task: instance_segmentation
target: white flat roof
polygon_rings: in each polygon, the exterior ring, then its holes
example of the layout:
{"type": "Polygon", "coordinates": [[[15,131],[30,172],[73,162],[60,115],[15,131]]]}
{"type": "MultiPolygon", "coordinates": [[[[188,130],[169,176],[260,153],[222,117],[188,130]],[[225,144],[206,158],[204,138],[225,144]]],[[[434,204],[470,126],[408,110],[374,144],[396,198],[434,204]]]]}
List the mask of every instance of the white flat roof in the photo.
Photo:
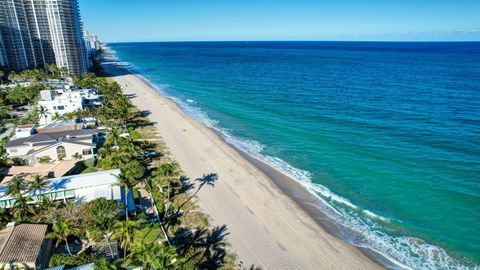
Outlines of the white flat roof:
{"type": "MultiPolygon", "coordinates": [[[[114,170],[109,170],[90,173],[75,175],[65,176],[57,178],[53,178],[48,180],[48,188],[44,189],[39,193],[37,195],[59,191],[66,190],[73,190],[86,188],[98,186],[110,185],[114,185],[118,182],[116,177],[120,172],[119,168],[114,170]]],[[[0,186],[0,200],[13,199],[15,198],[7,195],[6,194],[8,185],[0,186]]],[[[32,196],[35,195],[35,192],[31,192],[23,194],[32,196]]]]}

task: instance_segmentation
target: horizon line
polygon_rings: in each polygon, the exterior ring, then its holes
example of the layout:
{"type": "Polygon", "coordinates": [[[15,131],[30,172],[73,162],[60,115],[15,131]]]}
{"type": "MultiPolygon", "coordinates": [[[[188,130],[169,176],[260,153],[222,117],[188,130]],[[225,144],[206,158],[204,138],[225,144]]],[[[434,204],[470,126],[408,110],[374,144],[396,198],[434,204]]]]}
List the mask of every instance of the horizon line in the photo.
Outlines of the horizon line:
{"type": "Polygon", "coordinates": [[[155,41],[151,40],[149,41],[105,41],[104,44],[119,43],[182,43],[199,42],[197,43],[206,42],[204,43],[211,42],[347,42],[370,43],[480,43],[480,40],[433,40],[429,41],[423,40],[415,41],[397,40],[399,41],[391,40],[161,40],[155,41]]]}

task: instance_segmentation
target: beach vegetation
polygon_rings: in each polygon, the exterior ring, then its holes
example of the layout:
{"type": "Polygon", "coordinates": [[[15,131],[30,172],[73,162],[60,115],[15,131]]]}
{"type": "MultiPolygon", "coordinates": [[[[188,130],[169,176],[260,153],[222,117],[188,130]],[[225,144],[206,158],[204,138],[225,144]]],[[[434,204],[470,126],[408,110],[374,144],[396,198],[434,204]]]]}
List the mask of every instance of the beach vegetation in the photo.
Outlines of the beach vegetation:
{"type": "Polygon", "coordinates": [[[52,162],[52,160],[50,156],[42,156],[38,158],[37,161],[41,164],[47,164],[52,162]]]}
{"type": "MultiPolygon", "coordinates": [[[[62,265],[75,266],[95,262],[95,269],[130,269],[138,267],[145,269],[235,269],[235,257],[229,250],[226,238],[228,231],[226,226],[211,227],[207,216],[198,209],[194,199],[201,190],[208,186],[213,187],[219,177],[214,173],[208,173],[192,181],[184,175],[179,164],[171,158],[152,124],[146,117],[148,113],[140,111],[131,104],[130,97],[123,94],[120,85],[106,78],[89,73],[74,78],[75,84],[80,87],[97,89],[103,97],[101,106],[74,111],[54,118],[70,120],[93,116],[104,131],[102,143],[95,158],[89,161],[82,161],[82,155],[71,156],[81,168],[77,171],[83,173],[109,169],[120,169],[117,179],[126,199],[131,191],[134,195],[135,208],[131,206],[128,200],[122,205],[113,200],[98,199],[82,203],[69,200],[55,201],[50,197],[39,195],[40,191],[47,188],[48,180],[43,176],[34,174],[28,182],[24,175],[15,176],[7,186],[8,194],[17,200],[11,209],[1,209],[0,224],[4,224],[11,219],[22,222],[49,224],[48,238],[54,239],[55,249],[49,262],[50,266],[62,265]],[[118,247],[108,244],[112,254],[119,248],[120,258],[103,257],[95,252],[94,246],[109,243],[118,243],[118,247]]],[[[51,78],[60,79],[67,74],[65,70],[49,64],[45,69],[8,73],[8,80],[28,80],[34,83],[27,87],[18,86],[9,92],[0,89],[0,106],[18,106],[35,103],[38,98],[42,79],[51,78]]],[[[32,110],[17,122],[36,121],[47,114],[45,108],[39,107],[32,110]]],[[[53,161],[47,156],[38,158],[39,164],[53,161]]],[[[0,110],[0,118],[7,119],[8,115],[3,115],[0,110]]]]}
{"type": "Polygon", "coordinates": [[[28,219],[29,214],[34,214],[35,212],[34,208],[31,203],[32,201],[31,197],[25,196],[20,193],[15,198],[15,202],[14,204],[11,212],[13,217],[16,221],[20,221],[20,222],[28,219]]]}
{"type": "Polygon", "coordinates": [[[71,256],[67,254],[56,253],[51,256],[51,257],[49,261],[49,267],[54,267],[60,265],[64,265],[70,267],[80,266],[94,262],[96,263],[100,263],[101,259],[95,256],[91,255],[84,254],[76,255],[71,256]]]}
{"type": "Polygon", "coordinates": [[[53,224],[52,228],[52,232],[51,232],[47,234],[47,238],[57,239],[56,240],[56,246],[60,245],[60,241],[65,243],[65,248],[69,255],[72,256],[72,253],[69,246],[67,238],[72,235],[78,232],[78,229],[71,226],[71,223],[69,219],[57,219],[53,224]]]}
{"type": "Polygon", "coordinates": [[[22,192],[26,190],[25,176],[21,174],[19,174],[14,176],[7,186],[7,195],[12,196],[16,196],[21,195],[22,192]]]}

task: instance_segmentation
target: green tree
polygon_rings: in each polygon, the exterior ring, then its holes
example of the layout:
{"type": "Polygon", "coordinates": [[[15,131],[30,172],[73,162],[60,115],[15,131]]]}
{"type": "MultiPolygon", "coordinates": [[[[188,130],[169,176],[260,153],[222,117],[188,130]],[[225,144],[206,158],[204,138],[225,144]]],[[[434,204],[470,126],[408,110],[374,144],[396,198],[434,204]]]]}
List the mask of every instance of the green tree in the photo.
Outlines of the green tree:
{"type": "Polygon", "coordinates": [[[56,246],[57,247],[62,240],[63,242],[64,240],[66,249],[70,256],[72,256],[69,245],[68,244],[68,237],[75,234],[79,232],[78,229],[74,228],[71,227],[71,221],[68,219],[59,218],[61,219],[56,220],[52,227],[52,232],[48,233],[47,236],[49,238],[57,239],[56,246]]]}
{"type": "Polygon", "coordinates": [[[112,238],[114,239],[118,239],[120,244],[120,247],[123,249],[124,253],[124,257],[125,259],[127,255],[127,251],[129,247],[133,242],[133,237],[135,230],[139,227],[139,223],[136,221],[130,220],[127,220],[123,221],[119,221],[114,224],[112,238]]]}
{"type": "Polygon", "coordinates": [[[69,72],[67,67],[62,67],[58,70],[60,70],[61,74],[63,77],[67,77],[69,76],[69,72]]]}
{"type": "Polygon", "coordinates": [[[58,67],[54,64],[52,64],[48,65],[47,63],[46,67],[48,71],[52,76],[54,78],[60,78],[60,73],[58,67]]]}
{"type": "Polygon", "coordinates": [[[179,260],[178,255],[175,248],[156,243],[152,243],[150,244],[143,244],[137,245],[129,256],[132,260],[135,266],[140,266],[144,269],[175,269],[179,265],[181,261],[179,260]]]}
{"type": "Polygon", "coordinates": [[[157,167],[153,174],[156,179],[160,185],[165,186],[166,184],[167,188],[165,202],[164,201],[165,213],[164,218],[168,218],[168,210],[170,205],[171,189],[172,184],[174,181],[178,181],[179,177],[180,177],[181,171],[179,164],[176,162],[170,162],[168,163],[164,163],[157,167]]]}
{"type": "Polygon", "coordinates": [[[26,190],[27,186],[25,183],[25,176],[20,174],[13,177],[13,179],[8,183],[7,190],[7,195],[12,196],[16,196],[20,195],[26,190]]]}
{"type": "Polygon", "coordinates": [[[72,256],[63,254],[55,253],[50,257],[49,262],[48,261],[50,267],[54,267],[59,265],[78,266],[88,264],[93,262],[97,262],[98,258],[92,255],[87,255],[84,253],[72,256]]]}
{"type": "Polygon", "coordinates": [[[72,159],[76,160],[77,161],[81,160],[83,157],[80,153],[77,152],[72,155],[72,159]]]}
{"type": "Polygon", "coordinates": [[[46,121],[48,113],[49,113],[48,109],[44,106],[40,106],[42,105],[38,106],[37,111],[38,115],[42,117],[46,121]]]}
{"type": "Polygon", "coordinates": [[[24,94],[23,92],[24,98],[24,99],[28,104],[32,104],[39,96],[40,91],[44,89],[44,86],[41,84],[33,84],[24,88],[24,94]]]}
{"type": "MultiPolygon", "coordinates": [[[[57,112],[55,112],[52,116],[52,120],[55,121],[62,120],[66,119],[66,115],[64,115],[66,114],[62,115],[57,112]]],[[[45,114],[46,116],[46,113],[45,114]]]]}
{"type": "Polygon", "coordinates": [[[104,198],[100,198],[89,202],[84,205],[83,210],[84,208],[83,220],[85,221],[87,229],[91,235],[95,235],[99,237],[99,240],[108,240],[112,233],[113,229],[113,225],[115,221],[121,210],[118,204],[113,200],[108,200],[104,198]]]}
{"type": "Polygon", "coordinates": [[[120,173],[116,176],[119,184],[124,190],[125,206],[125,210],[126,220],[128,220],[128,194],[131,188],[138,183],[139,179],[143,176],[145,172],[145,168],[142,164],[135,160],[128,163],[120,169],[120,173]]]}
{"type": "Polygon", "coordinates": [[[102,259],[97,260],[94,265],[94,270],[114,270],[118,268],[113,264],[109,263],[105,258],[100,258],[102,259]]]}
{"type": "Polygon", "coordinates": [[[58,202],[53,201],[50,197],[51,196],[40,196],[41,198],[40,203],[37,205],[40,210],[48,213],[49,212],[53,212],[58,206],[58,202]]]}
{"type": "Polygon", "coordinates": [[[0,106],[0,119],[3,120],[9,118],[10,118],[10,113],[9,115],[10,107],[8,106],[0,106]]]}
{"type": "Polygon", "coordinates": [[[7,100],[13,104],[18,105],[25,104],[27,100],[26,101],[25,92],[26,92],[25,88],[20,85],[16,85],[14,88],[10,89],[6,96],[7,100]]]}
{"type": "Polygon", "coordinates": [[[8,78],[9,81],[19,80],[23,79],[14,71],[13,71],[9,73],[8,78]]]}
{"type": "Polygon", "coordinates": [[[92,73],[85,73],[78,77],[75,77],[74,80],[74,84],[79,87],[84,88],[95,88],[97,84],[97,80],[96,76],[92,73]]]}
{"type": "Polygon", "coordinates": [[[32,201],[33,200],[29,197],[21,195],[23,194],[17,194],[16,199],[12,210],[12,214],[14,218],[18,221],[22,221],[27,219],[28,214],[34,214],[35,212],[33,207],[31,203],[32,201]]]}
{"type": "Polygon", "coordinates": [[[144,189],[151,194],[157,191],[158,191],[158,182],[156,179],[151,177],[148,177],[144,179],[143,184],[144,189]]]}
{"type": "Polygon", "coordinates": [[[46,164],[51,162],[52,160],[50,156],[42,156],[38,158],[38,162],[41,164],[46,164]]]}
{"type": "Polygon", "coordinates": [[[132,160],[138,159],[141,149],[132,139],[130,136],[123,136],[123,133],[121,129],[115,128],[117,129],[113,129],[111,133],[107,135],[106,139],[103,145],[99,150],[97,157],[99,161],[98,165],[106,169],[114,168],[123,167],[132,160]]]}
{"type": "Polygon", "coordinates": [[[38,194],[39,194],[45,189],[48,187],[48,183],[47,178],[48,177],[37,174],[33,176],[31,180],[28,184],[28,191],[33,192],[36,198],[37,200],[38,198],[38,194]]]}

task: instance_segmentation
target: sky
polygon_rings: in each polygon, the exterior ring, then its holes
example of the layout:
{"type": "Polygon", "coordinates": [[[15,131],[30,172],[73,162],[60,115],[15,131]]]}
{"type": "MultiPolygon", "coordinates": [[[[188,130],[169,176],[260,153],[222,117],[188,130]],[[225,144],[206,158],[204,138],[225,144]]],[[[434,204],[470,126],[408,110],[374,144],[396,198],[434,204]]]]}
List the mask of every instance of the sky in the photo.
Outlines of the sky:
{"type": "Polygon", "coordinates": [[[85,27],[93,34],[97,34],[101,40],[108,42],[155,41],[201,41],[290,40],[409,41],[480,41],[480,0],[234,0],[79,0],[81,14],[85,27]]]}

